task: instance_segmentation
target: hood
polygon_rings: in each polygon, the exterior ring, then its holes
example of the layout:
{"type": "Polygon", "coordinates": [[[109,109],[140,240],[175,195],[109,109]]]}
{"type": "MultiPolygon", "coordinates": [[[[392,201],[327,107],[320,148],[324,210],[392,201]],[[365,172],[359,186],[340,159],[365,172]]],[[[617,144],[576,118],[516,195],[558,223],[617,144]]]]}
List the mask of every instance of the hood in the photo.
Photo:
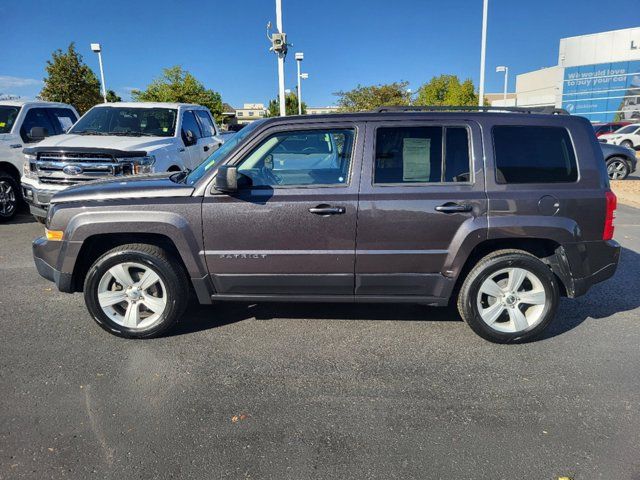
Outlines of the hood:
{"type": "Polygon", "coordinates": [[[51,200],[52,204],[72,202],[79,202],[100,201],[120,199],[160,198],[173,197],[187,197],[192,195],[194,188],[188,185],[173,182],[170,178],[171,174],[163,173],[162,174],[144,175],[126,177],[116,180],[94,181],[88,183],[67,188],[55,194],[51,200]]]}
{"type": "Polygon", "coordinates": [[[622,134],[620,134],[613,132],[615,133],[604,134],[599,136],[598,138],[601,139],[613,139],[622,136],[622,134]]]}
{"type": "Polygon", "coordinates": [[[64,148],[89,148],[102,149],[121,150],[125,151],[132,150],[139,150],[152,151],[165,146],[171,144],[174,137],[137,137],[115,136],[83,135],[65,134],[46,138],[37,144],[36,149],[45,149],[49,147],[64,148]]]}

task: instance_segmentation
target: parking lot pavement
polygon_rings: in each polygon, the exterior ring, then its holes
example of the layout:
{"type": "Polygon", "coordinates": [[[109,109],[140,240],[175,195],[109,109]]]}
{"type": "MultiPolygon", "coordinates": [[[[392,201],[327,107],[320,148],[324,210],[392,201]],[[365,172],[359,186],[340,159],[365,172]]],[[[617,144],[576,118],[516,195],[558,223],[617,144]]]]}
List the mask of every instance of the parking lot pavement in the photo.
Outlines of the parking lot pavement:
{"type": "Polygon", "coordinates": [[[621,206],[618,213],[616,236],[625,248],[617,275],[578,300],[563,300],[557,320],[545,339],[522,345],[501,346],[484,342],[461,322],[453,310],[406,305],[226,305],[191,308],[179,328],[172,336],[156,340],[128,341],[111,336],[94,325],[85,310],[81,295],[63,295],[37,275],[31,261],[30,241],[43,230],[26,216],[0,229],[0,478],[273,478],[277,479],[346,478],[509,478],[640,479],[640,307],[640,211],[621,206]]]}

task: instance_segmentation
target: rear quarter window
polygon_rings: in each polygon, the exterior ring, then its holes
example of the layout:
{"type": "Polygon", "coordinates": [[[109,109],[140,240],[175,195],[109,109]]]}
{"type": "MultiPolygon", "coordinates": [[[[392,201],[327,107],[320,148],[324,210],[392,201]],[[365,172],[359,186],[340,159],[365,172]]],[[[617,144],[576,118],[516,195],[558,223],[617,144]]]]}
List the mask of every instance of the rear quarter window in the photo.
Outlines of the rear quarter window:
{"type": "Polygon", "coordinates": [[[562,183],[576,182],[578,178],[578,171],[575,153],[568,131],[562,127],[519,126],[506,125],[492,127],[496,168],[496,182],[503,184],[562,183]]]}

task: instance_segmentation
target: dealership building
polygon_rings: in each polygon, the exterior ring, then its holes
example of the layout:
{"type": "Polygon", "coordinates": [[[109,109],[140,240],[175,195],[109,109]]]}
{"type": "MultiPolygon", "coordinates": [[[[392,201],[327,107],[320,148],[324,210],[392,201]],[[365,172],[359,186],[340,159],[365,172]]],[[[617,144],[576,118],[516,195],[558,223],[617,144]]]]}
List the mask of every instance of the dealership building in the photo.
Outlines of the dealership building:
{"type": "Polygon", "coordinates": [[[552,106],[564,108],[572,114],[581,115],[594,122],[601,122],[619,120],[640,121],[640,27],[560,39],[558,65],[526,73],[517,76],[515,98],[506,101],[496,100],[491,105],[544,106],[552,106]]]}

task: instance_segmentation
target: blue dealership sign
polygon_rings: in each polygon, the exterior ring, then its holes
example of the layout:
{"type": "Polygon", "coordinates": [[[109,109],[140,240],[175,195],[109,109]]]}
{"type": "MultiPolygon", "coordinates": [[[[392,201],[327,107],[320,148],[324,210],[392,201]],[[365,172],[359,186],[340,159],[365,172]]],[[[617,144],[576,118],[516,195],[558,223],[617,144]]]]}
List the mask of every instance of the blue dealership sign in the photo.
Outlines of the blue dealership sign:
{"type": "Polygon", "coordinates": [[[572,114],[584,116],[595,122],[605,122],[618,120],[635,121],[640,121],[640,61],[628,61],[566,68],[564,74],[563,95],[562,107],[572,114]]]}

